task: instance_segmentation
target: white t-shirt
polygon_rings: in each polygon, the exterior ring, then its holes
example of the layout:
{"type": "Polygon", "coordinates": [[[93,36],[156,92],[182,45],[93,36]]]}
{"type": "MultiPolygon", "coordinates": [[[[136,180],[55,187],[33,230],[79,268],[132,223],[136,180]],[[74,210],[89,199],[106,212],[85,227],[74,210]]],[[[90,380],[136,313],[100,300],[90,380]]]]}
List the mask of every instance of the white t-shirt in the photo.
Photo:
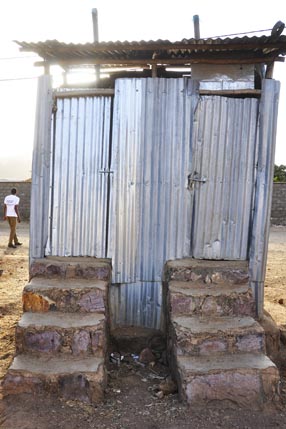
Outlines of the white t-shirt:
{"type": "Polygon", "coordinates": [[[15,210],[15,206],[19,204],[20,198],[15,195],[11,194],[11,195],[6,196],[4,200],[4,204],[5,204],[7,208],[6,212],[6,216],[9,217],[17,217],[16,211],[15,210]]]}

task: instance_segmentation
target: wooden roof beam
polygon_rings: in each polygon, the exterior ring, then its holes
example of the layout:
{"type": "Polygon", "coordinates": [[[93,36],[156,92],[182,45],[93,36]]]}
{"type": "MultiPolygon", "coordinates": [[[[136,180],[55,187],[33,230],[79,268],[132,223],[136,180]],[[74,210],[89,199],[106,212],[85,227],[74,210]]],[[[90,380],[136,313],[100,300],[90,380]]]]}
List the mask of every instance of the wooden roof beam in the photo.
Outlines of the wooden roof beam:
{"type": "Polygon", "coordinates": [[[284,58],[279,57],[275,58],[267,58],[263,57],[251,58],[231,58],[226,58],[181,58],[177,59],[173,58],[169,59],[168,58],[162,59],[157,58],[154,60],[148,58],[144,59],[131,59],[127,60],[107,58],[107,59],[84,58],[62,59],[54,59],[43,61],[39,61],[34,63],[35,66],[42,67],[48,65],[58,65],[63,67],[81,65],[94,65],[99,64],[106,67],[128,67],[132,66],[143,67],[157,65],[171,66],[174,65],[182,65],[189,66],[192,64],[260,64],[258,63],[267,64],[277,61],[283,62],[284,58]]]}

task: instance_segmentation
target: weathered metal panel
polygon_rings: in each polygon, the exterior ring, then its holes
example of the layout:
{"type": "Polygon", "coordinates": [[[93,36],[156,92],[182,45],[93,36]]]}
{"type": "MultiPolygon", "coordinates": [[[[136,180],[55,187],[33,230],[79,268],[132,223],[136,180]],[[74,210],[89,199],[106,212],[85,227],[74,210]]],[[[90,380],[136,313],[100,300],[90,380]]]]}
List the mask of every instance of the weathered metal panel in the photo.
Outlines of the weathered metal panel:
{"type": "Polygon", "coordinates": [[[206,182],[194,181],[192,185],[194,193],[192,239],[192,256],[196,258],[211,259],[247,259],[248,255],[249,231],[252,212],[252,205],[255,177],[255,163],[256,141],[258,109],[258,100],[253,98],[240,99],[212,96],[201,97],[196,113],[193,137],[193,156],[192,177],[199,180],[203,178],[206,182]]]}
{"type": "Polygon", "coordinates": [[[272,198],[274,160],[279,99],[280,83],[274,80],[264,79],[262,89],[262,97],[260,105],[258,131],[257,166],[253,224],[250,245],[250,278],[252,287],[255,293],[257,305],[257,312],[259,317],[263,317],[264,305],[264,286],[266,267],[269,236],[271,206],[272,198]]]}
{"type": "Polygon", "coordinates": [[[115,91],[113,131],[113,147],[112,170],[114,170],[114,185],[109,255],[113,261],[113,283],[128,283],[160,281],[165,260],[190,256],[191,212],[191,196],[187,188],[188,176],[190,172],[191,150],[190,140],[192,120],[191,116],[192,98],[188,81],[183,79],[123,79],[117,81],[115,91]]]}
{"type": "Polygon", "coordinates": [[[53,170],[51,188],[51,208],[50,239],[45,253],[58,256],[89,256],[106,257],[107,212],[108,192],[107,182],[108,176],[104,172],[109,166],[110,121],[111,117],[111,97],[75,97],[57,99],[56,127],[53,152],[53,170]]]}
{"type": "Polygon", "coordinates": [[[217,90],[234,89],[254,89],[254,64],[243,64],[245,65],[237,64],[192,64],[192,79],[196,79],[200,81],[200,89],[217,90]]]}
{"type": "Polygon", "coordinates": [[[48,237],[49,188],[50,178],[51,131],[52,100],[52,90],[51,77],[46,75],[38,79],[37,107],[36,111],[35,132],[33,155],[32,168],[31,208],[30,221],[30,259],[43,257],[48,237]]]}
{"type": "MultiPolygon", "coordinates": [[[[113,283],[110,298],[112,324],[135,325],[159,328],[161,324],[161,277],[165,260],[190,256],[209,259],[247,259],[249,255],[249,244],[253,212],[254,191],[256,182],[255,209],[251,259],[252,283],[262,294],[260,285],[264,278],[268,219],[266,213],[270,206],[270,182],[277,113],[277,84],[266,83],[259,116],[259,100],[252,98],[230,98],[214,96],[201,97],[199,101],[190,81],[183,79],[124,79],[116,82],[113,118],[111,122],[111,97],[71,97],[58,99],[52,164],[53,168],[50,201],[50,240],[46,252],[58,256],[85,255],[113,258],[113,283]],[[110,147],[110,122],[113,126],[112,151],[110,147]],[[206,182],[190,181],[205,178],[206,182]],[[256,165],[258,161],[258,172],[256,181],[256,165]],[[111,204],[108,218],[108,200],[111,204]],[[105,174],[110,169],[114,174],[105,174]],[[109,231],[107,236],[107,218],[109,231]]],[[[44,167],[41,163],[38,177],[44,167]]]]}
{"type": "Polygon", "coordinates": [[[110,318],[112,326],[141,326],[158,329],[162,328],[162,316],[161,312],[162,300],[162,287],[161,282],[138,282],[128,284],[112,285],[110,289],[109,299],[110,311],[110,318]]]}

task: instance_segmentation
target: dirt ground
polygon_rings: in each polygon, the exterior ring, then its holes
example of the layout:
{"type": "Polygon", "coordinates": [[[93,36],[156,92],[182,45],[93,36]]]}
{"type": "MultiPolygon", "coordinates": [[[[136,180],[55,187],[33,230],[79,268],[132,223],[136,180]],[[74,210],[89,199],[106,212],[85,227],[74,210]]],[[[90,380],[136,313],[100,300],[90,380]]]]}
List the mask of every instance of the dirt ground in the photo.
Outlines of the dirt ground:
{"type": "MultiPolygon", "coordinates": [[[[258,428],[263,429],[286,428],[286,385],[283,373],[281,401],[271,408],[262,412],[247,410],[207,408],[203,410],[191,409],[178,400],[177,394],[171,394],[162,398],[156,395],[159,384],[169,371],[166,367],[157,365],[151,368],[140,365],[134,360],[128,359],[119,366],[110,363],[109,374],[109,382],[104,403],[96,406],[87,405],[74,401],[66,401],[44,395],[33,396],[24,394],[13,397],[3,398],[0,402],[0,428],[5,429],[77,429],[99,428],[104,429],[160,429],[189,429],[233,428],[244,429],[258,428]]],[[[28,260],[29,226],[26,222],[18,225],[19,238],[24,244],[16,249],[7,249],[8,224],[0,222],[0,270],[4,270],[0,278],[0,380],[5,373],[11,362],[14,352],[14,330],[22,312],[21,303],[22,290],[28,280],[28,260]]],[[[265,307],[280,328],[286,325],[286,228],[276,227],[271,229],[265,289],[265,307]]]]}

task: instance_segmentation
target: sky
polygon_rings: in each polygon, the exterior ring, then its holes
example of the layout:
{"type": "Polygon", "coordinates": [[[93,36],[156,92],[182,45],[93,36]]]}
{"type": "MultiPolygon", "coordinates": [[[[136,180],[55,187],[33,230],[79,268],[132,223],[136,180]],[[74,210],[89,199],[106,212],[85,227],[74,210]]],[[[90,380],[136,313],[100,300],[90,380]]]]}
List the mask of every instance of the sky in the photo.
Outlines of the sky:
{"type": "MultiPolygon", "coordinates": [[[[30,42],[35,42],[55,39],[62,42],[83,43],[93,41],[92,17],[92,8],[98,8],[99,24],[99,41],[130,41],[166,39],[173,41],[194,37],[193,26],[193,15],[200,15],[200,32],[201,38],[220,36],[246,32],[271,29],[278,20],[286,22],[286,7],[285,0],[272,0],[266,8],[261,0],[242,0],[234,2],[227,0],[202,0],[195,2],[188,0],[177,0],[171,3],[164,0],[145,0],[141,2],[130,0],[10,0],[2,4],[0,20],[0,92],[1,96],[0,109],[1,124],[0,129],[0,179],[15,180],[24,180],[31,177],[31,165],[34,135],[34,124],[37,87],[37,78],[43,71],[32,64],[39,59],[31,53],[22,53],[14,40],[30,42]]],[[[281,82],[276,148],[275,163],[286,165],[286,63],[275,63],[274,78],[281,82]]],[[[256,35],[270,34],[270,30],[256,35]]]]}

